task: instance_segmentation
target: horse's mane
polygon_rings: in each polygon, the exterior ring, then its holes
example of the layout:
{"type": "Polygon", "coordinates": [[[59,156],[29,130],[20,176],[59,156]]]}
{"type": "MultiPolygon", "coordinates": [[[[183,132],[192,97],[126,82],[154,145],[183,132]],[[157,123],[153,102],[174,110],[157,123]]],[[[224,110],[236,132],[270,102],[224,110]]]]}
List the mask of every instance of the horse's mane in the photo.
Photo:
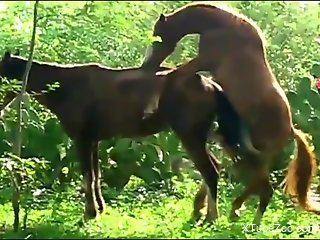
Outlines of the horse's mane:
{"type": "MultiPolygon", "coordinates": [[[[95,65],[99,66],[104,67],[104,66],[98,63],[94,63],[78,64],[65,64],[54,62],[45,62],[47,61],[34,60],[33,58],[32,63],[34,64],[41,65],[45,65],[54,67],[65,68],[69,68],[80,67],[90,65],[95,65]]],[[[28,59],[24,57],[16,55],[11,55],[10,59],[15,59],[28,62],[28,59]]]]}
{"type": "MultiPolygon", "coordinates": [[[[95,62],[83,63],[69,64],[65,64],[54,62],[49,62],[36,60],[32,60],[32,64],[35,64],[40,66],[44,66],[60,68],[65,69],[70,69],[82,67],[95,67],[106,70],[113,71],[135,70],[139,69],[138,67],[136,68],[114,68],[108,67],[99,63],[95,62]]],[[[27,63],[28,59],[24,57],[16,55],[11,55],[10,58],[20,60],[27,63]]]]}
{"type": "Polygon", "coordinates": [[[200,9],[210,11],[214,14],[220,14],[222,19],[229,18],[228,24],[232,25],[238,28],[244,28],[260,38],[264,49],[266,45],[266,40],[263,33],[261,29],[257,24],[257,23],[248,17],[232,8],[224,4],[219,4],[207,2],[199,1],[197,2],[193,2],[185,5],[177,9],[171,13],[164,15],[170,18],[170,16],[181,14],[186,14],[186,12],[193,11],[196,9],[200,9]]]}

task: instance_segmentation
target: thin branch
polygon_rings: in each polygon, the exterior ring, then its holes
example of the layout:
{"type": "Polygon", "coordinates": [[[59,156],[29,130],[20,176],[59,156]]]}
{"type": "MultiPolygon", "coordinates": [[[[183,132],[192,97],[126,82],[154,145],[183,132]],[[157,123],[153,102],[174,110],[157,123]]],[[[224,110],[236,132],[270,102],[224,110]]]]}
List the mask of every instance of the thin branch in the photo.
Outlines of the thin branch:
{"type": "MultiPolygon", "coordinates": [[[[33,28],[32,36],[30,44],[30,51],[25,71],[22,77],[22,88],[20,92],[17,97],[18,104],[17,109],[17,124],[15,140],[13,144],[13,152],[16,156],[20,157],[21,153],[22,133],[22,111],[21,113],[22,107],[22,98],[25,93],[27,84],[28,76],[31,68],[34,49],[36,32],[37,20],[37,12],[39,1],[37,0],[34,5],[33,28]]],[[[11,174],[13,192],[12,197],[12,204],[14,212],[14,231],[18,231],[19,227],[20,195],[20,188],[21,178],[17,170],[13,167],[11,174]]]]}
{"type": "Polygon", "coordinates": [[[29,74],[31,68],[34,49],[36,32],[37,20],[37,10],[39,2],[39,0],[35,1],[34,10],[34,14],[33,29],[31,41],[30,46],[30,51],[25,71],[22,77],[22,88],[20,92],[17,97],[18,103],[17,111],[18,119],[17,129],[16,136],[16,141],[13,147],[13,153],[20,157],[21,153],[21,145],[22,135],[21,137],[22,128],[21,124],[22,120],[22,116],[21,112],[22,106],[22,97],[25,93],[29,74]]]}

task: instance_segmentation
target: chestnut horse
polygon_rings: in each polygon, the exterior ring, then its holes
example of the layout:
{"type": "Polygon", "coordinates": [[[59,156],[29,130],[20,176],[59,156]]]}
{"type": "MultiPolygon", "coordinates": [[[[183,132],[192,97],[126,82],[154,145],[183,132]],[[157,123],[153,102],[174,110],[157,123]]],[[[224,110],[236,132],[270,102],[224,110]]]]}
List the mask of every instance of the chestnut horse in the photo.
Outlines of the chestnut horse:
{"type": "MultiPolygon", "coordinates": [[[[142,68],[157,71],[158,66],[174,51],[177,44],[185,35],[192,34],[200,34],[199,53],[201,51],[206,52],[205,48],[207,45],[207,41],[205,36],[203,33],[213,29],[218,29],[221,27],[230,27],[238,24],[242,19],[246,20],[245,16],[236,15],[236,13],[226,11],[213,5],[206,3],[190,3],[185,6],[180,8],[168,15],[160,14],[160,16],[154,25],[153,35],[161,37],[162,41],[161,44],[154,42],[153,47],[148,49],[145,60],[142,64],[142,68]],[[232,17],[238,17],[236,20],[232,17]]],[[[241,140],[238,147],[236,147],[238,152],[249,155],[254,154],[252,155],[258,154],[259,151],[253,146],[244,122],[243,124],[241,140]]]]}
{"type": "MultiPolygon", "coordinates": [[[[98,144],[100,140],[115,137],[139,137],[157,133],[166,130],[171,126],[183,143],[199,171],[203,174],[204,170],[215,172],[215,168],[210,159],[216,162],[215,157],[210,155],[206,149],[206,141],[210,126],[215,116],[220,122],[222,118],[231,120],[218,123],[222,127],[220,133],[227,143],[235,145],[239,142],[236,138],[240,122],[231,105],[225,97],[219,85],[215,84],[196,74],[173,81],[171,85],[164,87],[166,80],[165,72],[160,72],[159,76],[139,68],[121,69],[112,69],[95,63],[70,65],[33,61],[27,86],[27,93],[36,93],[34,96],[39,103],[45,106],[56,115],[65,131],[75,144],[81,168],[83,178],[85,195],[85,215],[87,219],[93,218],[105,210],[105,202],[101,193],[100,180],[100,171],[98,157],[98,144]],[[161,102],[161,111],[157,111],[143,119],[149,106],[161,95],[165,96],[161,102]],[[53,91],[48,91],[48,84],[59,83],[59,87],[53,91]],[[162,92],[163,87],[167,89],[164,94],[162,92]],[[232,134],[224,129],[233,130],[232,134]]],[[[5,52],[0,64],[0,76],[9,79],[21,80],[28,59],[5,52]]],[[[7,92],[0,110],[4,109],[16,96],[16,92],[7,92]]],[[[169,69],[160,66],[159,70],[169,69]]],[[[151,110],[158,107],[151,106],[151,110]]]]}
{"type": "MultiPolygon", "coordinates": [[[[246,158],[246,168],[242,169],[248,175],[252,175],[251,181],[241,195],[233,202],[230,214],[231,219],[235,219],[239,216],[238,211],[245,200],[252,194],[256,194],[261,198],[253,222],[259,225],[273,194],[273,190],[269,180],[269,166],[291,138],[296,140],[298,152],[297,157],[289,165],[287,175],[285,179],[287,193],[298,198],[299,205],[305,210],[319,214],[319,206],[308,197],[312,178],[317,168],[314,154],[309,146],[304,133],[293,126],[291,112],[287,97],[274,75],[266,57],[264,40],[260,29],[251,21],[245,17],[210,4],[200,3],[191,3],[168,15],[161,14],[154,27],[154,35],[162,37],[162,43],[156,44],[143,65],[147,68],[158,66],[174,50],[177,43],[183,36],[193,33],[200,33],[200,38],[198,56],[189,62],[184,64],[171,74],[172,79],[193,75],[199,71],[209,71],[224,90],[225,94],[241,118],[247,125],[245,134],[249,134],[254,147],[257,151],[248,156],[248,152],[242,155],[242,159],[246,158]]],[[[216,184],[214,181],[208,185],[211,195],[215,192],[216,184]]],[[[205,188],[201,188],[197,197],[202,200],[201,193],[205,188]]]]}

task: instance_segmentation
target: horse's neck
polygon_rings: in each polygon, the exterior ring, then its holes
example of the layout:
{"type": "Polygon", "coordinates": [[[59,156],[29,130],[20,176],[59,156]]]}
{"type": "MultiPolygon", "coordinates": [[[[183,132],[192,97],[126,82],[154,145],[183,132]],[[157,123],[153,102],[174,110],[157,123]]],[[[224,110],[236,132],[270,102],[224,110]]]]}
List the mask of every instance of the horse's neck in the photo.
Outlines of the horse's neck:
{"type": "Polygon", "coordinates": [[[171,36],[178,42],[179,41],[185,36],[189,34],[195,34],[200,33],[201,26],[198,23],[198,22],[193,21],[185,16],[179,16],[175,17],[175,16],[170,19],[170,25],[172,29],[174,29],[175,36],[171,36]]]}
{"type": "Polygon", "coordinates": [[[27,87],[27,91],[30,92],[40,93],[45,90],[47,90],[49,86],[47,85],[49,85],[64,79],[67,69],[61,69],[60,67],[43,64],[39,64],[35,63],[36,64],[32,64],[32,66],[30,70],[28,82],[27,87]]]}
{"type": "Polygon", "coordinates": [[[51,110],[54,114],[59,115],[59,112],[64,100],[63,101],[64,96],[59,90],[60,88],[64,88],[63,81],[71,79],[74,74],[74,68],[65,68],[58,66],[54,66],[47,64],[33,64],[30,70],[29,78],[27,86],[27,92],[33,96],[39,103],[51,110]],[[59,85],[57,89],[56,88],[50,89],[50,86],[58,82],[59,85]]]}
{"type": "Polygon", "coordinates": [[[219,14],[214,14],[210,8],[210,10],[199,8],[192,9],[186,9],[185,12],[176,13],[168,17],[169,24],[172,28],[176,34],[176,39],[179,40],[185,36],[189,34],[200,34],[209,29],[212,28],[218,27],[221,21],[219,14]]]}

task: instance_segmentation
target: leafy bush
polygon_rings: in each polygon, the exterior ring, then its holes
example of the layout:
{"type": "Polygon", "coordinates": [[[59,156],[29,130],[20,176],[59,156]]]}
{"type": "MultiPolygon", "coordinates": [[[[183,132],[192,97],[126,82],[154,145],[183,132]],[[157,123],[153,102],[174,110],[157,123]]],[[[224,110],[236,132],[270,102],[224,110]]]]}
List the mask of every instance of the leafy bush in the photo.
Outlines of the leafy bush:
{"type": "MultiPolygon", "coordinates": [[[[170,12],[183,5],[188,1],[176,2],[95,2],[44,2],[40,3],[38,33],[34,58],[38,60],[63,63],[79,63],[98,62],[111,67],[127,68],[140,65],[146,48],[150,43],[153,24],[161,12],[170,12]]],[[[229,3],[240,11],[255,20],[265,33],[268,44],[268,58],[275,73],[288,95],[293,111],[295,123],[312,136],[318,155],[320,136],[316,129],[320,123],[320,116],[317,107],[318,95],[312,88],[309,71],[315,62],[320,59],[320,49],[315,40],[319,32],[319,21],[316,21],[319,11],[319,5],[306,5],[302,8],[299,3],[271,2],[254,2],[243,1],[229,3]]],[[[159,182],[169,179],[172,175],[170,168],[171,159],[186,157],[185,152],[176,136],[171,133],[161,133],[141,139],[110,139],[100,143],[100,157],[102,164],[104,181],[111,187],[123,188],[133,175],[139,177],[148,183],[159,182]]],[[[73,146],[61,127],[55,116],[45,109],[31,98],[26,101],[23,112],[24,126],[22,158],[47,159],[47,166],[37,174],[43,184],[50,184],[54,176],[58,177],[58,184],[66,183],[79,178],[77,157],[73,146]]],[[[27,56],[32,20],[32,4],[28,2],[5,2],[6,9],[0,10],[7,13],[0,15],[1,30],[0,35],[0,49],[2,53],[7,49],[21,49],[21,55],[27,56]]],[[[174,54],[167,59],[166,64],[175,65],[184,62],[193,57],[197,51],[198,36],[187,36],[179,44],[174,54]]],[[[15,121],[12,107],[6,118],[0,121],[0,154],[10,151],[15,121]]],[[[212,151],[221,158],[225,157],[215,145],[212,151]]],[[[0,88],[0,94],[4,91],[4,84],[0,88]]]]}

